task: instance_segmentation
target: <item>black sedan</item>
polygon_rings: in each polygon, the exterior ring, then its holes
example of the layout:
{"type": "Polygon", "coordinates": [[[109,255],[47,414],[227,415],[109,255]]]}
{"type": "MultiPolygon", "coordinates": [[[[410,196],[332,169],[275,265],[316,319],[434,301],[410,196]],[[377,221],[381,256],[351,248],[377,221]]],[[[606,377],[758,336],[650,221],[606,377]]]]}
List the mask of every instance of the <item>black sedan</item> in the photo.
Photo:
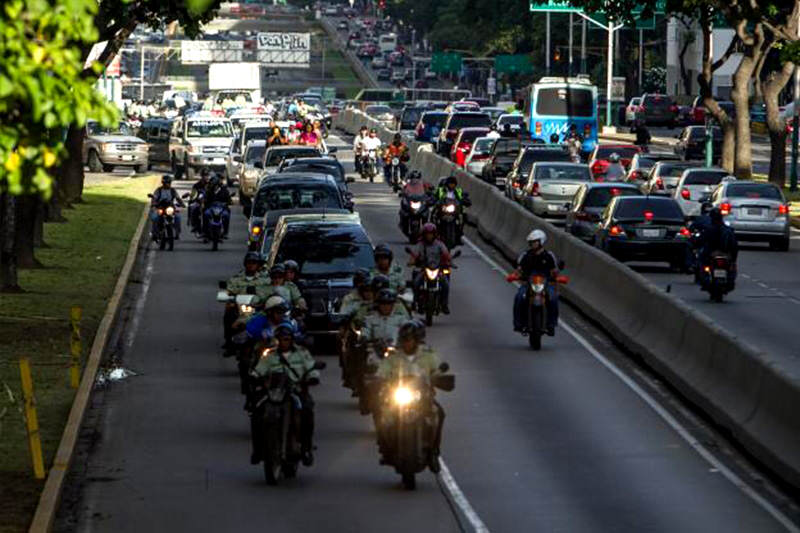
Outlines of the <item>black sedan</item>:
{"type": "Polygon", "coordinates": [[[590,182],[580,186],[572,200],[567,206],[568,210],[565,225],[565,231],[593,245],[596,231],[604,211],[613,198],[621,196],[643,196],[637,185],[624,183],[602,182],[590,182]]]}
{"type": "MultiPolygon", "coordinates": [[[[706,126],[688,126],[677,136],[678,140],[674,147],[675,154],[680,157],[685,161],[692,160],[699,160],[705,158],[706,137],[706,126]]],[[[711,128],[712,132],[713,161],[719,161],[721,156],[723,137],[721,128],[715,126],[711,128]]]]}
{"type": "Polygon", "coordinates": [[[690,232],[686,227],[682,210],[675,200],[670,198],[647,196],[616,196],[607,206],[595,235],[595,245],[620,261],[668,262],[673,269],[684,269],[690,232]]]}

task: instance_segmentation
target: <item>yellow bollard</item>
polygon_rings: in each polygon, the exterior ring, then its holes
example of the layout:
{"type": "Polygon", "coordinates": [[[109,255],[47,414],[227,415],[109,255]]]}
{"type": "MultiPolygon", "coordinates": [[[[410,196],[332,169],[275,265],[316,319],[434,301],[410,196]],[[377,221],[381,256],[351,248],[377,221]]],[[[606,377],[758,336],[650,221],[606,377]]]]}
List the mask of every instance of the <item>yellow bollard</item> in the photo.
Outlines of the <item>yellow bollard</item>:
{"type": "Polygon", "coordinates": [[[19,362],[25,407],[25,417],[34,472],[36,479],[44,479],[45,475],[37,414],[36,410],[30,366],[29,362],[27,358],[21,358],[19,362]]]}
{"type": "Polygon", "coordinates": [[[71,359],[70,380],[72,388],[77,389],[80,381],[80,360],[82,353],[82,344],[80,332],[80,322],[82,314],[82,307],[75,306],[70,309],[71,337],[70,343],[71,351],[71,359]]]}

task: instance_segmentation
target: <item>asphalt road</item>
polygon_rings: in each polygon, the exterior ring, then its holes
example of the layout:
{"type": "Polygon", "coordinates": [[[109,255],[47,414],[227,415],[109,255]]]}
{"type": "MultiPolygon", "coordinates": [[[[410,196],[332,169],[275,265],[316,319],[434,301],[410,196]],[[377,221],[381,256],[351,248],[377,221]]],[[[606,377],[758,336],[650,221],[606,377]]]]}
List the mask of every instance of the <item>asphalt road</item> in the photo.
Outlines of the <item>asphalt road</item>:
{"type": "MultiPolygon", "coordinates": [[[[249,465],[249,430],[233,362],[220,356],[222,307],[214,299],[217,281],[237,271],[244,251],[245,223],[236,209],[231,238],[217,254],[188,236],[177,244],[175,252],[152,253],[152,274],[135,337],[122,363],[137,374],[105,390],[102,416],[94,418],[98,435],[85,464],[75,466],[86,471],[75,525],[63,531],[454,531],[459,529],[444,494],[432,474],[420,475],[416,492],[404,492],[391,468],[379,466],[369,418],[359,416],[355,403],[339,384],[336,360],[328,356],[321,386],[314,391],[317,405],[316,462],[312,468],[301,468],[298,479],[274,488],[265,486],[260,468],[249,465]]],[[[655,409],[600,361],[609,347],[591,348],[565,330],[581,327],[570,311],[564,309],[566,323],[537,355],[527,350],[525,339],[511,332],[510,305],[514,291],[475,249],[465,246],[452,282],[451,316],[439,318],[427,337],[457,375],[456,391],[439,394],[447,414],[442,454],[461,490],[489,531],[721,531],[780,531],[784,529],[766,510],[729,481],[719,465],[707,462],[655,409]]],[[[403,239],[396,226],[398,201],[383,184],[355,183],[352,187],[362,219],[374,243],[388,242],[403,261],[403,239]]],[[[339,152],[349,167],[348,152],[339,152]]]]}

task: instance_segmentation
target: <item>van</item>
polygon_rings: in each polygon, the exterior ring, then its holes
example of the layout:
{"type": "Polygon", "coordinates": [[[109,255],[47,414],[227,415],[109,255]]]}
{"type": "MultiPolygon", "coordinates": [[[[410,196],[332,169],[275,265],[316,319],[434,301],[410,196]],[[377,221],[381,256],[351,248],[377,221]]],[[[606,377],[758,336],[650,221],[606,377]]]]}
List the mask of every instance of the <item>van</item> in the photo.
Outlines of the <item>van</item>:
{"type": "Polygon", "coordinates": [[[145,119],[139,129],[137,136],[149,144],[149,159],[147,167],[148,171],[155,163],[166,164],[170,164],[169,142],[172,123],[172,119],[157,118],[145,119]]]}

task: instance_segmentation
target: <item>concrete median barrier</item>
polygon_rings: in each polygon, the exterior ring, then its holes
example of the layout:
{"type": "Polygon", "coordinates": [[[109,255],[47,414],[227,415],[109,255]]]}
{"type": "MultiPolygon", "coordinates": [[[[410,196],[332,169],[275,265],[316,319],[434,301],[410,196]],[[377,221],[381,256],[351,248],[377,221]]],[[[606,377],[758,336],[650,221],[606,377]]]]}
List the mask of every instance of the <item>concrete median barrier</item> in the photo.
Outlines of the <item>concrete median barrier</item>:
{"type": "Polygon", "coordinates": [[[566,262],[570,283],[563,288],[564,297],[598,323],[629,350],[641,357],[686,397],[732,434],[737,441],[784,480],[796,487],[800,487],[800,412],[794,406],[800,405],[800,377],[788,375],[766,354],[749,345],[616,260],[539,218],[505,197],[498,189],[466,173],[450,162],[428,150],[417,150],[412,162],[428,182],[435,184],[443,176],[454,174],[474,203],[468,213],[469,222],[477,226],[480,235],[512,260],[526,246],[525,237],[534,228],[544,229],[548,236],[548,246],[566,262]]]}

